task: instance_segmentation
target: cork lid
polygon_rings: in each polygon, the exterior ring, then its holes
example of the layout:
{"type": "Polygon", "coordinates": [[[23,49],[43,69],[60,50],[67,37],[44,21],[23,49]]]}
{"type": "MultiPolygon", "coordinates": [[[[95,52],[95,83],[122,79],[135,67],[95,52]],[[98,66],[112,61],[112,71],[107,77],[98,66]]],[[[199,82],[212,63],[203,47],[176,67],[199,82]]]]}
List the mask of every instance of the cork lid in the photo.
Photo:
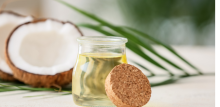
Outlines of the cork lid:
{"type": "Polygon", "coordinates": [[[151,87],[148,78],[136,67],[132,65],[128,64],[120,64],[112,69],[112,70],[107,77],[105,83],[105,88],[107,95],[112,102],[118,107],[140,107],[144,105],[150,100],[151,94],[151,87]]]}

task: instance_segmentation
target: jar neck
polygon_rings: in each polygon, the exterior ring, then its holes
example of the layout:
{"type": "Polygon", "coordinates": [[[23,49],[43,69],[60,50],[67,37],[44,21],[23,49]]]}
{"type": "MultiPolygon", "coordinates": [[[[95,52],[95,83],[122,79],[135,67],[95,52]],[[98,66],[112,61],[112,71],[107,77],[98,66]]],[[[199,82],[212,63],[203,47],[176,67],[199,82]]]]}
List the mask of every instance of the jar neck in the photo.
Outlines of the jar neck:
{"type": "Polygon", "coordinates": [[[126,53],[125,48],[126,50],[125,45],[126,44],[114,45],[115,44],[107,45],[99,45],[83,44],[79,44],[79,54],[88,53],[109,53],[122,54],[126,54],[125,51],[126,53]]]}

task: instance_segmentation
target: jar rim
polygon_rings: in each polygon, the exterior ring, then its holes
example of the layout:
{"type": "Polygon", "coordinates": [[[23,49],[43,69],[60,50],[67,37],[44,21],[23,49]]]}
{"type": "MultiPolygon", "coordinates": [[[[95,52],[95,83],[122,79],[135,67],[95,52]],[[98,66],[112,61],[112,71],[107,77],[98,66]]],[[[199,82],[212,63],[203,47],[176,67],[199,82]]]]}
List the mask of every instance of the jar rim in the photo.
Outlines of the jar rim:
{"type": "Polygon", "coordinates": [[[127,38],[119,37],[105,36],[84,36],[86,37],[81,37],[77,38],[77,41],[80,43],[84,43],[89,44],[87,43],[94,44],[124,44],[128,41],[127,38]]]}

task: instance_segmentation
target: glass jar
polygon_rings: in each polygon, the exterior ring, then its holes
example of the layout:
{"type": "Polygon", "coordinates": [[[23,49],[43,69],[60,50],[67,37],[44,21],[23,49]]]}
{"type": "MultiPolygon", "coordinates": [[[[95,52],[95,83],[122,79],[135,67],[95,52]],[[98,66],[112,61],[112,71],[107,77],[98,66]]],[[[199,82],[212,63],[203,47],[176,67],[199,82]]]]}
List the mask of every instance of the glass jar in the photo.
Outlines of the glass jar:
{"type": "Polygon", "coordinates": [[[125,50],[125,44],[128,40],[126,38],[118,37],[96,36],[92,36],[88,37],[83,37],[76,39],[79,43],[79,47],[78,58],[76,63],[74,67],[72,79],[72,91],[73,97],[75,104],[82,106],[114,106],[114,105],[108,98],[105,91],[105,80],[107,76],[110,72],[115,66],[123,63],[127,63],[126,55],[125,50]]]}

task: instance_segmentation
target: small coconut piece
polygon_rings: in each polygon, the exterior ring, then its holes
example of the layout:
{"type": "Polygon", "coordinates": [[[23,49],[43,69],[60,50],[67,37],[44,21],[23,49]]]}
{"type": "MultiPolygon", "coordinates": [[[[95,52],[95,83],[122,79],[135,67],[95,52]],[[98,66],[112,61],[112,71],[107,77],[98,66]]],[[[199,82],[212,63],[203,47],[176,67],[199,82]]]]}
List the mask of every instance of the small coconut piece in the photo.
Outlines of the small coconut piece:
{"type": "Polygon", "coordinates": [[[41,19],[23,24],[14,29],[14,30],[9,37],[6,43],[6,49],[5,53],[7,62],[9,66],[13,71],[14,77],[19,80],[25,83],[35,87],[60,87],[71,83],[72,77],[72,70],[75,63],[77,57],[78,47],[77,41],[76,41],[78,37],[82,36],[82,34],[78,28],[74,24],[70,22],[64,22],[52,19],[41,19]]]}
{"type": "Polygon", "coordinates": [[[13,75],[6,73],[2,71],[0,71],[0,79],[2,79],[6,81],[16,81],[16,80],[13,76],[13,75]]]}
{"type": "Polygon", "coordinates": [[[5,47],[5,43],[8,37],[14,28],[20,24],[34,20],[32,16],[24,16],[11,11],[0,11],[0,78],[4,80],[11,81],[17,80],[13,77],[12,71],[9,67],[7,63],[6,64],[6,60],[4,54],[5,47]]]}
{"type": "Polygon", "coordinates": [[[112,69],[112,70],[107,77],[105,83],[105,88],[107,95],[112,102],[118,107],[141,107],[147,103],[150,99],[151,95],[151,87],[148,79],[139,69],[132,65],[128,64],[120,64],[112,69]]]}

